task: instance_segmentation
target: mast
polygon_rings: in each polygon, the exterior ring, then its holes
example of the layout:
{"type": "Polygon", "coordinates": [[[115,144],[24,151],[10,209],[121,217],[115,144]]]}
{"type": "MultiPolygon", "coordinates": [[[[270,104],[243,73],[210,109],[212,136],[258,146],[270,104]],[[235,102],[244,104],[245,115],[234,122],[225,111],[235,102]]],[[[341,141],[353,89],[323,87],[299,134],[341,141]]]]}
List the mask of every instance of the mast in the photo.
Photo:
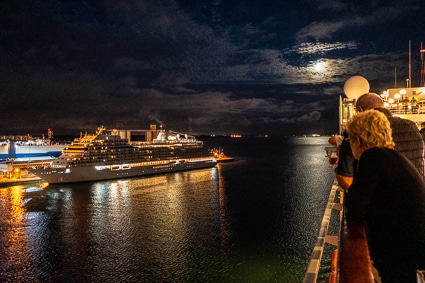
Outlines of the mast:
{"type": "Polygon", "coordinates": [[[396,66],[394,69],[394,79],[395,77],[394,84],[394,88],[397,88],[397,75],[396,66]]]}
{"type": "Polygon", "coordinates": [[[422,42],[421,43],[421,47],[420,51],[421,59],[421,78],[420,85],[421,87],[424,86],[424,74],[425,76],[424,71],[425,71],[424,68],[424,57],[425,49],[423,49],[422,42]]]}
{"type": "Polygon", "coordinates": [[[411,80],[411,40],[409,40],[409,76],[407,84],[407,88],[411,88],[411,83],[412,85],[411,80]]]}

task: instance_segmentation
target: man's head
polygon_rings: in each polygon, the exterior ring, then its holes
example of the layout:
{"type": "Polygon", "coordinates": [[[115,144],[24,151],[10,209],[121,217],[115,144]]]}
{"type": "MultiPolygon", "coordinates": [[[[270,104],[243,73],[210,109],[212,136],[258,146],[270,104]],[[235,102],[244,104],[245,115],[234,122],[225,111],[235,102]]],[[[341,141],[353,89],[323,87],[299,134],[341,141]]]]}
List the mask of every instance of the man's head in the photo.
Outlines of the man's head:
{"type": "Polygon", "coordinates": [[[421,124],[421,128],[425,128],[425,122],[422,122],[421,124]]]}
{"type": "Polygon", "coordinates": [[[382,99],[378,94],[370,92],[362,95],[357,99],[356,104],[356,112],[363,112],[367,110],[378,108],[383,108],[384,104],[382,99]]]}

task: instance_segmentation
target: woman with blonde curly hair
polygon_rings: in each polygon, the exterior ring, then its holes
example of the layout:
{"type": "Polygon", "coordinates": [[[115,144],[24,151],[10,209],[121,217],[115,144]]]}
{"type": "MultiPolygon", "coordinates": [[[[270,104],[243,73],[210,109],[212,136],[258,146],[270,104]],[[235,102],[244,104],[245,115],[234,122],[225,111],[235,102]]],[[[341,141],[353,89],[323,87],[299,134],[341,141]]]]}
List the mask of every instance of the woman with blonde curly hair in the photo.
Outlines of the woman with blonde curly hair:
{"type": "MultiPolygon", "coordinates": [[[[392,138],[392,132],[389,120],[388,120],[384,114],[378,111],[374,110],[370,110],[365,112],[357,114],[361,117],[349,122],[348,128],[348,133],[350,140],[350,146],[354,143],[358,142],[359,147],[355,148],[359,150],[357,154],[361,153],[365,150],[372,147],[384,147],[388,148],[393,149],[395,145],[392,138]]],[[[353,154],[358,161],[361,156],[357,156],[353,151],[353,154]]],[[[353,146],[350,147],[353,149],[353,146]]]]}
{"type": "Polygon", "coordinates": [[[383,283],[390,282],[416,282],[416,270],[425,268],[425,184],[422,177],[411,162],[404,156],[393,149],[395,145],[392,139],[390,124],[386,116],[377,110],[368,110],[353,117],[347,128],[349,138],[354,157],[358,160],[357,175],[349,189],[346,198],[346,219],[351,220],[356,220],[364,222],[367,232],[371,257],[381,277],[383,283]]]}

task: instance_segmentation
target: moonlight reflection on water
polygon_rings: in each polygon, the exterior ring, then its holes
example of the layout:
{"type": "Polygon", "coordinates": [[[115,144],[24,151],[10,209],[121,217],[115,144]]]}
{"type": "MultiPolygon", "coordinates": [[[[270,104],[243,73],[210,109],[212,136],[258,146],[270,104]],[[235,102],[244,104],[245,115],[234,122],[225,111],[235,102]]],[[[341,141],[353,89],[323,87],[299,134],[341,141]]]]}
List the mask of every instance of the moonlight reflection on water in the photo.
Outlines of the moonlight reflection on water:
{"type": "Polygon", "coordinates": [[[304,275],[312,249],[314,245],[333,178],[324,150],[327,138],[257,139],[215,139],[205,140],[209,148],[223,147],[228,155],[236,158],[235,162],[220,164],[214,168],[139,178],[89,183],[51,185],[19,186],[0,188],[0,240],[1,244],[0,281],[29,282],[208,282],[300,282],[304,275]]]}

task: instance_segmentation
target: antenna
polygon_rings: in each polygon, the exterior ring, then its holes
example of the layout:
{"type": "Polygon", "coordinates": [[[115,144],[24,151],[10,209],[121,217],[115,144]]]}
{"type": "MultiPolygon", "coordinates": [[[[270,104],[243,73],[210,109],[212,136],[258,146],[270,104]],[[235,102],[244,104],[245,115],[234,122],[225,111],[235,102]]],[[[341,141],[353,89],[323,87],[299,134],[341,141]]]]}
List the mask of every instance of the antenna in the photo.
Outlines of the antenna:
{"type": "Polygon", "coordinates": [[[409,40],[409,77],[407,85],[407,88],[411,88],[411,40],[409,40]]]}
{"type": "Polygon", "coordinates": [[[397,88],[397,75],[396,66],[394,69],[394,79],[395,77],[394,84],[394,88],[397,88]]]}
{"type": "Polygon", "coordinates": [[[424,57],[425,49],[423,49],[422,42],[421,43],[420,53],[421,57],[421,79],[420,86],[424,86],[424,74],[425,76],[424,71],[425,71],[424,68],[424,57]]]}
{"type": "Polygon", "coordinates": [[[190,116],[188,117],[189,125],[189,133],[192,134],[192,117],[190,116]]]}

